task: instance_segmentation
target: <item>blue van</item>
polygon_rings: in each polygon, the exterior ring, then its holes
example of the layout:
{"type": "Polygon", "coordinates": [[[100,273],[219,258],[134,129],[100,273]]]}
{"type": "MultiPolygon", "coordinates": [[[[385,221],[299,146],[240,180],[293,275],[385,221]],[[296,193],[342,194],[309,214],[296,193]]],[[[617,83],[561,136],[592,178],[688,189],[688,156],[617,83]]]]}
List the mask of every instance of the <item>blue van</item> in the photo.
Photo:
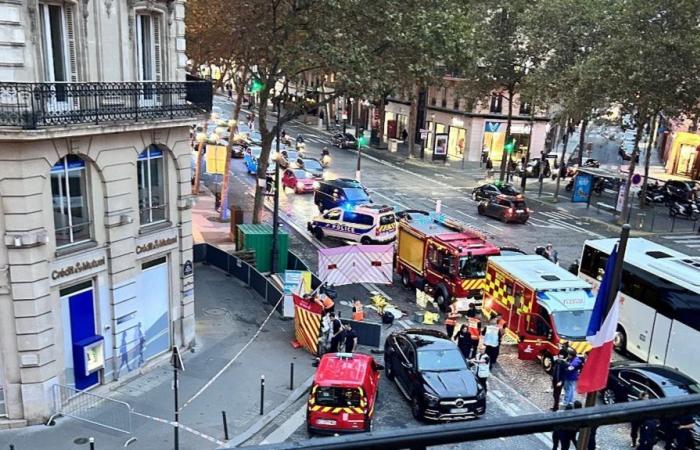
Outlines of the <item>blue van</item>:
{"type": "Polygon", "coordinates": [[[314,191],[314,202],[321,213],[334,208],[339,207],[345,208],[363,204],[371,203],[372,201],[367,191],[358,181],[351,179],[335,179],[333,180],[320,181],[319,187],[314,191]]]}

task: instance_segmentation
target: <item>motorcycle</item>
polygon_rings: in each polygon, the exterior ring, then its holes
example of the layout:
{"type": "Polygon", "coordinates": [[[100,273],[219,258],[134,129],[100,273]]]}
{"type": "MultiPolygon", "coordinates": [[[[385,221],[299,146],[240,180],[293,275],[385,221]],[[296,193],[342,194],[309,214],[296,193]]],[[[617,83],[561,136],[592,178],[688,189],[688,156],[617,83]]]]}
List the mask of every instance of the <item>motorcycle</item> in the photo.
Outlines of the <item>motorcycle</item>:
{"type": "MultiPolygon", "coordinates": [[[[666,193],[663,187],[657,184],[648,184],[645,197],[646,203],[666,203],[667,197],[666,193]]],[[[641,189],[637,194],[639,198],[643,197],[641,189]]]]}
{"type": "Polygon", "coordinates": [[[327,148],[323,148],[321,155],[321,160],[320,160],[322,167],[329,167],[331,162],[331,157],[327,148]]]}
{"type": "Polygon", "coordinates": [[[677,201],[672,203],[669,209],[669,215],[672,217],[680,217],[688,219],[695,221],[700,217],[700,211],[697,204],[693,202],[689,201],[681,203],[677,201]]]}

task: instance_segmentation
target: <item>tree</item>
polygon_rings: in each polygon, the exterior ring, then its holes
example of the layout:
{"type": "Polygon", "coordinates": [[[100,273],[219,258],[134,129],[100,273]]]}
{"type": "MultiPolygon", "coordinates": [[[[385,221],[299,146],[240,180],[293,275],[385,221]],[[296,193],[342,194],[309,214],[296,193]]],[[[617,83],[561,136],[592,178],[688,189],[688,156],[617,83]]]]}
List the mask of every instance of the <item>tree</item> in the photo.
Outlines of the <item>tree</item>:
{"type": "MultiPolygon", "coordinates": [[[[700,12],[694,0],[676,0],[672,2],[661,0],[627,0],[614,2],[610,1],[607,17],[602,26],[607,37],[604,44],[585,59],[585,68],[596,76],[599,81],[598,87],[612,103],[619,104],[624,111],[632,115],[636,128],[634,148],[625,185],[622,211],[619,218],[621,224],[627,220],[630,206],[629,193],[637,159],[640,153],[639,144],[645,128],[662,111],[668,116],[676,116],[685,112],[692,111],[700,98],[700,37],[697,31],[700,26],[700,12]]],[[[645,168],[645,184],[649,169],[645,168]]]]}

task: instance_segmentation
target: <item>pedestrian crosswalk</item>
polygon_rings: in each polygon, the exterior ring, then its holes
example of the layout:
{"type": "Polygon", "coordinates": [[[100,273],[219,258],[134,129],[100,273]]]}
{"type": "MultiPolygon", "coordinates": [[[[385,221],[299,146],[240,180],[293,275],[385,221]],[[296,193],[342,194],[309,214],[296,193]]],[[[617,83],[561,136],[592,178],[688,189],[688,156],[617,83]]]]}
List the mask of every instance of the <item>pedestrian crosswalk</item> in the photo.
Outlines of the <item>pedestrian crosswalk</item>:
{"type": "Polygon", "coordinates": [[[700,250],[700,234],[688,234],[684,235],[672,235],[662,236],[663,239],[669,240],[677,244],[682,245],[691,249],[700,250]]]}

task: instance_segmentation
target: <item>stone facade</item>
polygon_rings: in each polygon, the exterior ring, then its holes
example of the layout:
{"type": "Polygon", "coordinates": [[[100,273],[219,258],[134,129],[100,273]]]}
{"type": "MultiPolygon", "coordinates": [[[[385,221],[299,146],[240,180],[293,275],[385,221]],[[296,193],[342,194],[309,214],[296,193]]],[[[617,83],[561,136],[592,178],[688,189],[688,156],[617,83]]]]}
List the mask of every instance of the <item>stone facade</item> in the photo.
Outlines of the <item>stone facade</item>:
{"type": "MultiPolygon", "coordinates": [[[[195,342],[191,218],[191,152],[189,126],[200,119],[195,113],[192,118],[156,118],[91,125],[72,124],[28,130],[5,126],[0,118],[0,324],[0,427],[3,420],[21,420],[38,424],[51,414],[53,385],[75,385],[74,373],[79,374],[76,341],[78,308],[73,300],[76,291],[87,292],[94,325],[91,340],[104,343],[101,349],[85,357],[93,358],[90,376],[97,380],[90,388],[141,372],[143,367],[164,360],[171,345],[189,347],[195,342]],[[56,227],[56,186],[52,174],[56,164],[68,156],[83,161],[86,184],[81,199],[89,213],[89,238],[71,245],[59,245],[56,227]],[[139,195],[139,157],[152,147],[163,157],[158,177],[163,180],[162,220],[142,224],[143,205],[139,195]]],[[[159,24],[155,48],[158,53],[158,82],[185,80],[184,0],[164,1],[105,0],[79,1],[0,0],[0,83],[46,81],[42,49],[41,4],[71,8],[71,39],[75,46],[73,66],[78,81],[134,81],[140,79],[136,43],[138,14],[152,15],[159,24]]],[[[67,194],[68,209],[73,208],[74,198],[67,194]]]]}

